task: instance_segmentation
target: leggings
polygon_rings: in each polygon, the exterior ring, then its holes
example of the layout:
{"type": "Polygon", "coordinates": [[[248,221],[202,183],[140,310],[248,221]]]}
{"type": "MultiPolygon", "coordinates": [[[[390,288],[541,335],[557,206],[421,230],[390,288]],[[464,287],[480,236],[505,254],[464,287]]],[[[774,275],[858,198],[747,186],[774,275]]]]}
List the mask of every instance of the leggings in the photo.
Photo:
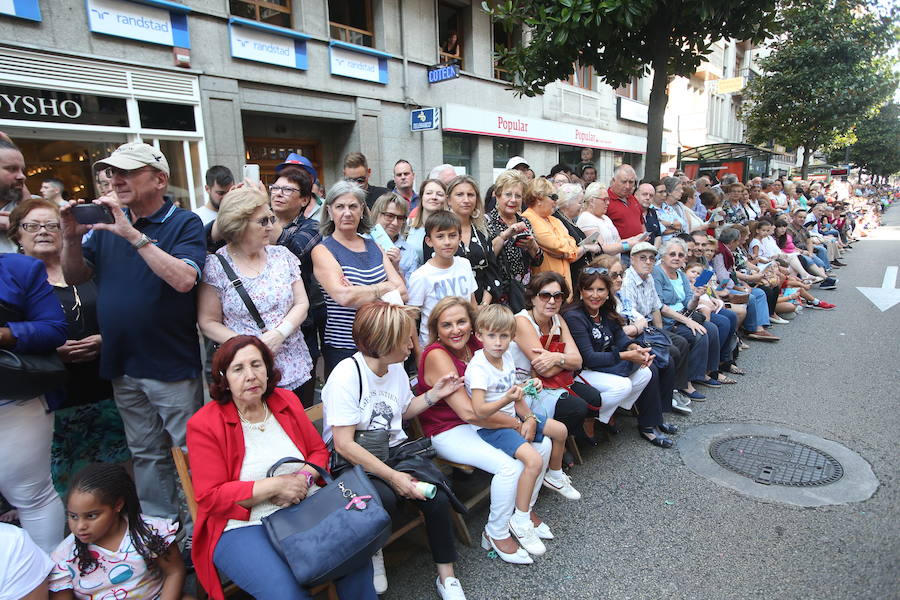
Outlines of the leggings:
{"type": "Polygon", "coordinates": [[[53,485],[50,466],[50,458],[54,419],[53,414],[46,413],[43,398],[36,398],[25,401],[0,401],[0,492],[12,506],[18,509],[20,523],[38,546],[47,553],[51,553],[63,538],[65,519],[63,505],[53,485]]]}

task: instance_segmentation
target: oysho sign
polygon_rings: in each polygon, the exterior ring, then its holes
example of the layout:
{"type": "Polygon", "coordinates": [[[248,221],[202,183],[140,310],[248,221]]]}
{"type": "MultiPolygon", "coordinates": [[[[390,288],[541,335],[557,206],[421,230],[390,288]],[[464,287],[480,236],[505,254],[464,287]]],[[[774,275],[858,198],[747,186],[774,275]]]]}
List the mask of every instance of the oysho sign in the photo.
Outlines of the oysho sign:
{"type": "Polygon", "coordinates": [[[87,5],[90,30],[94,32],[169,46],[184,48],[190,48],[187,20],[188,7],[170,2],[160,0],[150,1],[152,5],[124,0],[87,0],[87,5]]]}
{"type": "Polygon", "coordinates": [[[7,86],[0,86],[0,119],[83,124],[126,127],[128,122],[126,103],[125,99],[61,92],[49,90],[39,90],[7,86]]]}
{"type": "Polygon", "coordinates": [[[233,57],[242,59],[300,69],[307,70],[307,62],[306,37],[287,30],[232,17],[229,26],[231,53],[233,57]]]}

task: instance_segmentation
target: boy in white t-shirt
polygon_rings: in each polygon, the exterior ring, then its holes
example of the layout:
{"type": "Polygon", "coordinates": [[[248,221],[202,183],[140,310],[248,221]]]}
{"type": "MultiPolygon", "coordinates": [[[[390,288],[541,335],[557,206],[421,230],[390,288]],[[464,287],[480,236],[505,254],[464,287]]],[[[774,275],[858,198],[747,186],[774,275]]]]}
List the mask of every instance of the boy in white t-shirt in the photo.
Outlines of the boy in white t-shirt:
{"type": "MultiPolygon", "coordinates": [[[[514,360],[508,350],[516,330],[515,316],[508,307],[494,304],[486,306],[480,311],[476,321],[475,333],[484,348],[477,351],[467,366],[464,381],[477,417],[486,418],[500,411],[523,419],[519,430],[507,428],[498,429],[478,428],[478,434],[487,443],[522,462],[524,469],[518,480],[514,513],[509,522],[510,531],[518,540],[521,546],[532,555],[542,555],[546,549],[536,533],[530,516],[533,493],[538,480],[544,475],[542,457],[530,442],[540,442],[545,435],[552,441],[553,453],[562,454],[568,433],[564,424],[549,417],[542,423],[528,405],[523,389],[531,384],[538,393],[542,389],[541,380],[534,378],[517,385],[514,360]]],[[[568,484],[568,477],[561,472],[548,471],[547,476],[568,484]]],[[[572,488],[572,497],[581,495],[572,488]]]]}
{"type": "Polygon", "coordinates": [[[461,224],[459,218],[450,211],[441,210],[433,213],[427,218],[425,224],[425,243],[434,249],[434,256],[413,272],[409,279],[407,305],[420,308],[419,340],[422,348],[428,344],[428,318],[434,306],[443,298],[449,296],[457,296],[468,299],[475,305],[474,293],[477,287],[470,262],[466,259],[455,255],[459,247],[461,232],[461,224]]]}

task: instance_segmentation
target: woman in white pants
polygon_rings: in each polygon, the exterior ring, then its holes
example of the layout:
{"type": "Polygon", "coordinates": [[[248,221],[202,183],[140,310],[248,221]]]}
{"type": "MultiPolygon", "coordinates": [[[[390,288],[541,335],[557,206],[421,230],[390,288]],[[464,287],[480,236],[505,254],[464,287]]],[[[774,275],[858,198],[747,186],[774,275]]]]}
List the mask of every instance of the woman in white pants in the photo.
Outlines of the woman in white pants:
{"type": "MultiPolygon", "coordinates": [[[[12,391],[4,386],[16,384],[11,376],[0,377],[0,492],[19,512],[19,520],[35,542],[48,553],[63,539],[64,516],[62,504],[53,486],[50,468],[50,453],[53,429],[53,415],[47,413],[42,396],[20,401],[8,399],[12,391]]],[[[66,342],[66,323],[63,310],[48,282],[45,268],[39,260],[23,255],[6,253],[0,255],[0,348],[23,354],[35,354],[53,351],[66,342]]]]}
{"type": "MultiPolygon", "coordinates": [[[[486,419],[479,419],[472,410],[471,401],[463,387],[420,415],[419,419],[425,435],[430,436],[437,453],[443,459],[472,466],[493,474],[491,489],[489,518],[482,536],[482,546],[486,549],[493,548],[504,561],[517,564],[530,564],[534,561],[510,534],[508,523],[514,511],[517,483],[524,466],[521,462],[488,444],[476,432],[474,425],[496,428],[520,428],[522,424],[517,418],[499,412],[486,419]]],[[[430,314],[428,325],[432,343],[425,348],[420,359],[418,393],[423,393],[444,375],[455,371],[462,377],[471,358],[480,345],[472,333],[475,319],[472,306],[465,298],[447,297],[438,302],[430,314]]],[[[535,532],[541,539],[552,539],[553,535],[546,523],[542,522],[533,509],[543,478],[538,478],[531,499],[531,518],[535,532]]],[[[543,470],[547,469],[551,449],[550,439],[545,437],[541,442],[532,444],[543,458],[543,470]]]]}

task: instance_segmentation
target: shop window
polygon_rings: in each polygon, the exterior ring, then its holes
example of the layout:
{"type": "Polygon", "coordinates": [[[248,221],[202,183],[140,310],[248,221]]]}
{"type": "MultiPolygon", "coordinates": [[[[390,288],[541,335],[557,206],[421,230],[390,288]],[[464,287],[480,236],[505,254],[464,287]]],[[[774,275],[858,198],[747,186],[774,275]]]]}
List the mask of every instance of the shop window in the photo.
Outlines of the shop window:
{"type": "Polygon", "coordinates": [[[196,131],[195,111],[193,105],[186,105],[146,101],[141,100],[137,103],[142,129],[152,129],[186,131],[196,131]]]}
{"type": "MultiPolygon", "coordinates": [[[[493,40],[495,52],[500,49],[511,49],[520,43],[521,35],[520,30],[516,28],[511,31],[506,31],[504,27],[498,22],[494,22],[493,27],[493,40]]],[[[509,82],[513,82],[513,76],[509,71],[498,66],[495,53],[494,62],[494,78],[509,82]]]]}
{"type": "Polygon", "coordinates": [[[493,164],[494,168],[504,169],[508,160],[514,156],[522,156],[524,143],[520,140],[514,140],[494,137],[493,140],[493,164]]]}
{"type": "Polygon", "coordinates": [[[582,162],[581,157],[581,147],[567,146],[560,145],[558,148],[559,163],[565,164],[574,169],[576,168],[578,164],[582,162]]]}
{"type": "Polygon", "coordinates": [[[634,77],[630,82],[625,85],[615,89],[616,95],[622,96],[630,99],[637,100],[638,98],[638,78],[634,77]]]}
{"type": "Polygon", "coordinates": [[[176,204],[182,208],[190,210],[199,206],[205,201],[203,187],[204,164],[200,163],[199,142],[179,139],[145,139],[144,142],[155,146],[165,155],[170,168],[170,174],[167,192],[176,204]]]}
{"type": "Polygon", "coordinates": [[[450,164],[456,167],[461,167],[467,175],[472,173],[472,137],[462,134],[445,133],[443,137],[443,157],[444,163],[450,164]]]}
{"type": "Polygon", "coordinates": [[[231,14],[235,16],[253,20],[287,28],[291,28],[291,0],[229,0],[231,14]]]}
{"type": "Polygon", "coordinates": [[[26,165],[26,186],[34,192],[40,189],[42,182],[48,178],[57,178],[63,182],[65,195],[72,199],[93,199],[99,195],[94,186],[92,164],[110,155],[119,144],[127,142],[124,136],[102,141],[61,140],[62,132],[54,140],[22,138],[14,135],[14,140],[24,156],[26,165]]]}
{"type": "Polygon", "coordinates": [[[328,0],[330,34],[333,39],[362,46],[374,47],[374,30],[371,0],[351,0],[347,1],[335,0],[328,0]]]}
{"type": "Polygon", "coordinates": [[[463,24],[463,8],[439,1],[438,6],[438,28],[440,44],[440,63],[457,61],[461,69],[464,69],[463,54],[464,37],[463,24]]]}
{"type": "Polygon", "coordinates": [[[593,68],[588,65],[583,65],[577,62],[574,65],[574,73],[568,77],[568,84],[587,90],[594,90],[594,75],[593,68]]]}

